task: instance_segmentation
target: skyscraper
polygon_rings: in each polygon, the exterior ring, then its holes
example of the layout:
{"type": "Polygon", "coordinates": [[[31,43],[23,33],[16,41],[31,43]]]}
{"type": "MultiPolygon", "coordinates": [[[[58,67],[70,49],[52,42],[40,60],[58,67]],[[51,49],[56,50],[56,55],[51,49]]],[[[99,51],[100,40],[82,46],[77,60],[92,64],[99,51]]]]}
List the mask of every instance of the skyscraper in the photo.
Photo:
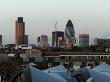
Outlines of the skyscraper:
{"type": "Polygon", "coordinates": [[[67,38],[70,38],[75,37],[75,34],[74,27],[71,20],[68,20],[67,25],[66,23],[65,34],[67,38]]]}
{"type": "Polygon", "coordinates": [[[24,45],[28,45],[28,35],[24,35],[23,42],[24,45]]]}
{"type": "Polygon", "coordinates": [[[18,17],[17,21],[16,22],[15,34],[16,36],[15,37],[16,45],[19,46],[17,45],[22,45],[24,42],[25,29],[25,22],[23,21],[23,17],[18,17]]]}
{"type": "Polygon", "coordinates": [[[79,34],[79,47],[88,47],[89,45],[89,34],[79,34]]]}
{"type": "Polygon", "coordinates": [[[64,32],[60,31],[56,31],[52,32],[52,46],[61,46],[63,44],[64,38],[64,32]]]}
{"type": "Polygon", "coordinates": [[[46,35],[42,35],[38,37],[37,40],[37,45],[42,48],[47,48],[49,46],[48,41],[48,36],[46,35]]]}
{"type": "Polygon", "coordinates": [[[75,33],[74,27],[71,20],[68,20],[67,25],[66,23],[65,34],[65,39],[67,44],[65,44],[69,47],[71,47],[71,46],[76,44],[75,33]]]}
{"type": "Polygon", "coordinates": [[[2,35],[0,35],[0,45],[2,45],[2,35]]]}

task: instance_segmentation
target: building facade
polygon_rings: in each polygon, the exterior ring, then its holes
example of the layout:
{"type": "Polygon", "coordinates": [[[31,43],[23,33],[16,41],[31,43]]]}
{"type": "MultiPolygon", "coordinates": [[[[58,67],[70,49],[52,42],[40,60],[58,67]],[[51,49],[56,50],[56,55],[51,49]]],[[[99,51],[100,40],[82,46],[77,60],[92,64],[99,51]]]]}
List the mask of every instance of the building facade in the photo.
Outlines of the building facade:
{"type": "Polygon", "coordinates": [[[89,45],[89,34],[79,34],[79,47],[88,47],[89,45]]]}
{"type": "Polygon", "coordinates": [[[52,46],[62,46],[63,45],[64,37],[64,32],[62,31],[56,31],[52,32],[52,46]]]}
{"type": "Polygon", "coordinates": [[[109,64],[110,64],[110,53],[106,54],[108,53],[88,53],[84,54],[84,53],[77,54],[78,53],[74,54],[68,55],[70,54],[66,55],[60,55],[60,62],[63,63],[68,64],[72,64],[73,68],[75,66],[80,66],[82,62],[83,64],[83,61],[86,65],[87,66],[95,65],[97,62],[99,64],[105,62],[109,64]]]}
{"type": "Polygon", "coordinates": [[[69,44],[65,44],[70,47],[71,47],[71,46],[76,44],[75,33],[74,27],[72,21],[70,20],[69,19],[66,25],[65,32],[65,37],[66,43],[70,43],[69,44]]]}
{"type": "Polygon", "coordinates": [[[23,42],[24,45],[28,45],[28,35],[24,35],[23,42]]]}
{"type": "Polygon", "coordinates": [[[2,35],[0,35],[0,45],[2,45],[2,35]]]}
{"type": "Polygon", "coordinates": [[[66,23],[65,33],[66,37],[71,37],[69,38],[74,37],[75,37],[75,32],[74,27],[71,20],[68,20],[67,25],[66,23]]]}
{"type": "Polygon", "coordinates": [[[42,48],[45,48],[49,46],[48,42],[48,38],[47,35],[42,35],[38,37],[37,40],[37,45],[42,48]]]}
{"type": "Polygon", "coordinates": [[[24,41],[25,29],[25,22],[23,21],[23,17],[18,17],[17,21],[16,22],[15,35],[15,39],[16,45],[21,45],[25,42],[22,41],[24,41]]]}
{"type": "Polygon", "coordinates": [[[30,57],[33,58],[31,57],[36,58],[41,58],[42,56],[41,50],[35,49],[28,49],[30,50],[26,50],[25,53],[27,57],[30,57]]]}

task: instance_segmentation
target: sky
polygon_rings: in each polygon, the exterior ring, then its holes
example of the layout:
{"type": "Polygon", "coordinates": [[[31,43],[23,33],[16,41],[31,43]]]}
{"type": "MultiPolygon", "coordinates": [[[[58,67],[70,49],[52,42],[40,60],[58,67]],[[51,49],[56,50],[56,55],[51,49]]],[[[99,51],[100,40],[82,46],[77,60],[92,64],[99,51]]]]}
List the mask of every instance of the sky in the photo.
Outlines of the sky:
{"type": "Polygon", "coordinates": [[[58,22],[57,27],[58,30],[60,30],[64,31],[65,29],[66,24],[69,19],[72,20],[75,29],[76,35],[77,38],[79,34],[84,33],[89,33],[91,39],[105,35],[107,32],[109,35],[110,31],[110,0],[0,0],[0,32],[3,36],[3,43],[15,43],[15,22],[17,19],[17,17],[23,17],[24,19],[26,32],[25,32],[28,36],[29,34],[29,41],[30,45],[32,43],[36,44],[37,40],[37,37],[42,34],[44,34],[48,35],[49,38],[51,38],[52,31],[56,30],[55,29],[55,24],[56,20],[58,22]]]}

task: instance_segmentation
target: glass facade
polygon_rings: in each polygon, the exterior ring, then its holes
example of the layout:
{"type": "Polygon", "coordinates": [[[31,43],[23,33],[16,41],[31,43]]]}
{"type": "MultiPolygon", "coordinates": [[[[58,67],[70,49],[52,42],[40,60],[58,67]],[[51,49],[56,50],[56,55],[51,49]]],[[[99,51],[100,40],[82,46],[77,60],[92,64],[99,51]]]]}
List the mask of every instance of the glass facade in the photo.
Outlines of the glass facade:
{"type": "Polygon", "coordinates": [[[67,38],[75,37],[75,33],[73,24],[72,24],[71,20],[69,20],[66,25],[65,32],[65,34],[67,38]]]}

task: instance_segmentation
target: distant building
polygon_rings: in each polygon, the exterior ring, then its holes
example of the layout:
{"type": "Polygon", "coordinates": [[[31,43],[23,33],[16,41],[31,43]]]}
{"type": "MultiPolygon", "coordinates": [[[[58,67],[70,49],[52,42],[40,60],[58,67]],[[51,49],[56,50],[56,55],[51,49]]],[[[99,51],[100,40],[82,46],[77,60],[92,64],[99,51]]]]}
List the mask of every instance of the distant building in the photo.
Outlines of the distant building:
{"type": "Polygon", "coordinates": [[[52,46],[62,46],[63,45],[64,37],[64,32],[62,31],[56,31],[52,32],[52,46]]]}
{"type": "Polygon", "coordinates": [[[73,43],[73,41],[67,38],[65,38],[64,43],[65,46],[68,47],[72,47],[73,43]]]}
{"type": "Polygon", "coordinates": [[[23,42],[24,45],[28,45],[28,35],[24,35],[23,42]]]}
{"type": "Polygon", "coordinates": [[[22,45],[24,40],[25,30],[25,22],[23,21],[23,17],[18,17],[17,21],[16,22],[15,35],[15,41],[17,46],[20,45],[22,45]]]}
{"type": "Polygon", "coordinates": [[[0,35],[0,45],[2,45],[2,35],[0,35]]]}
{"type": "Polygon", "coordinates": [[[37,40],[37,45],[42,48],[45,48],[49,46],[48,42],[48,38],[47,35],[42,35],[38,37],[37,40]]]}
{"type": "Polygon", "coordinates": [[[65,33],[65,37],[66,43],[69,43],[67,44],[66,45],[71,47],[71,46],[76,44],[75,36],[75,32],[74,27],[71,20],[68,20],[67,25],[66,23],[65,33]]]}
{"type": "Polygon", "coordinates": [[[41,50],[35,49],[28,49],[30,50],[26,50],[25,53],[27,57],[31,57],[32,58],[33,57],[34,58],[38,57],[36,58],[41,58],[42,56],[41,50]]]}
{"type": "Polygon", "coordinates": [[[94,41],[94,45],[99,46],[103,46],[104,44],[108,45],[106,44],[110,44],[110,39],[102,39],[96,38],[94,41]]]}
{"type": "Polygon", "coordinates": [[[10,48],[15,48],[15,44],[9,44],[5,45],[5,47],[10,48]]]}
{"type": "Polygon", "coordinates": [[[75,34],[74,27],[71,20],[68,20],[67,25],[66,23],[65,33],[66,37],[75,37],[75,34]]]}
{"type": "Polygon", "coordinates": [[[89,45],[89,34],[79,34],[79,47],[88,47],[89,45]]]}

